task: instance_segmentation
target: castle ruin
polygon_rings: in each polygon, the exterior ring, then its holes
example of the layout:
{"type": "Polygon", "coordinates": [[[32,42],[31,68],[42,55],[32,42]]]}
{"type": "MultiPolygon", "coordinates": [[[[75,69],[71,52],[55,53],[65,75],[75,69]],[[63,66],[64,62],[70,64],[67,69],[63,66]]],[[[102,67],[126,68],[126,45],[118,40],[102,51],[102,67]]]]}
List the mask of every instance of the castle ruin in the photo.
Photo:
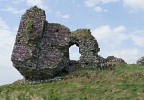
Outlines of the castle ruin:
{"type": "Polygon", "coordinates": [[[28,9],[24,15],[22,15],[14,46],[11,59],[13,63],[13,66],[26,78],[24,79],[32,81],[39,80],[46,80],[52,78],[56,76],[64,71],[70,72],[76,70],[78,66],[79,67],[88,67],[90,66],[97,67],[99,63],[102,63],[100,59],[102,58],[97,54],[100,50],[100,49],[96,40],[91,34],[90,30],[88,29],[79,29],[73,32],[69,31],[71,30],[65,26],[59,24],[46,22],[46,18],[45,11],[35,6],[29,9],[28,9]],[[80,59],[79,61],[71,61],[69,57],[69,48],[74,44],[79,47],[79,53],[81,54],[80,59]],[[76,66],[71,64],[73,64],[73,62],[77,63],[76,66]]]}

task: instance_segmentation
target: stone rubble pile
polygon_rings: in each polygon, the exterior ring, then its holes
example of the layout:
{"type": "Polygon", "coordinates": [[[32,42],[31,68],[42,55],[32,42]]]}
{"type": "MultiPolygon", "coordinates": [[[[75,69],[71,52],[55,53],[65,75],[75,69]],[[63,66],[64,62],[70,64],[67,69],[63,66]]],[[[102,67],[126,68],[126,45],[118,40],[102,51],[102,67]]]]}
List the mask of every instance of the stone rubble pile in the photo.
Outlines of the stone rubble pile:
{"type": "Polygon", "coordinates": [[[137,64],[142,65],[144,65],[144,57],[142,57],[138,59],[137,64]]]}
{"type": "Polygon", "coordinates": [[[115,62],[126,63],[122,58],[118,58],[113,56],[109,56],[106,58],[107,62],[115,62]]]}

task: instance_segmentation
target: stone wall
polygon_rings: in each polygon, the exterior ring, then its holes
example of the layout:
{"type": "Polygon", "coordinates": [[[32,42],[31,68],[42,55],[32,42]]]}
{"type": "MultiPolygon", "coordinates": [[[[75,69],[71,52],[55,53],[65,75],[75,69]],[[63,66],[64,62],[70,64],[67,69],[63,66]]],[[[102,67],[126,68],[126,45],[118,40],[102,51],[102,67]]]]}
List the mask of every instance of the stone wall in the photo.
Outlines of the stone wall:
{"type": "Polygon", "coordinates": [[[87,67],[91,66],[96,67],[102,63],[106,62],[97,54],[100,50],[100,49],[96,40],[91,34],[90,30],[88,29],[79,29],[73,32],[72,32],[66,27],[62,25],[54,23],[47,23],[46,18],[45,11],[44,11],[35,6],[26,11],[26,13],[22,16],[21,20],[17,34],[15,43],[11,59],[13,63],[13,66],[24,76],[27,81],[47,80],[56,76],[60,73],[62,73],[64,70],[70,72],[80,67],[87,67]],[[70,61],[69,56],[69,50],[70,46],[74,45],[75,43],[79,48],[79,52],[81,55],[80,59],[78,62],[72,61],[70,61]]]}
{"type": "Polygon", "coordinates": [[[91,34],[90,30],[88,29],[79,29],[75,31],[70,34],[70,46],[74,44],[76,44],[79,48],[79,53],[81,54],[80,59],[79,63],[80,61],[80,63],[83,67],[90,66],[95,66],[96,63],[96,66],[99,61],[98,52],[100,51],[100,47],[99,49],[98,44],[96,40],[91,34]]]}
{"type": "Polygon", "coordinates": [[[35,79],[34,80],[39,78],[39,76],[37,74],[43,73],[41,71],[37,70],[38,66],[38,64],[37,66],[40,51],[41,47],[41,38],[43,37],[43,33],[45,25],[46,18],[45,13],[44,11],[40,9],[35,6],[35,7],[28,9],[24,15],[22,15],[21,21],[19,27],[16,38],[15,45],[13,51],[11,60],[12,60],[14,67],[16,67],[25,78],[29,80],[29,79],[31,80],[35,79]]]}

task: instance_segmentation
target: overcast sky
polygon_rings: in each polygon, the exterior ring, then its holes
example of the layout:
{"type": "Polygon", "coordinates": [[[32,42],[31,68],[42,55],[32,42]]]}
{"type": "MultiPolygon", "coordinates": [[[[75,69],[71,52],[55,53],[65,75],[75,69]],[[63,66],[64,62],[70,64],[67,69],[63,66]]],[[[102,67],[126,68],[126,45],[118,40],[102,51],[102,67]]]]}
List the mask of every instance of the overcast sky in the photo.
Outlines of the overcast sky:
{"type": "MultiPolygon", "coordinates": [[[[20,74],[12,65],[10,59],[13,47],[21,16],[26,10],[35,5],[45,10],[46,12],[48,22],[57,23],[63,24],[68,27],[73,31],[79,28],[90,28],[93,36],[98,40],[99,46],[101,50],[99,53],[101,56],[106,57],[110,55],[113,55],[117,57],[123,58],[126,62],[131,63],[136,63],[137,59],[144,55],[144,0],[0,0],[0,65],[1,63],[0,70],[0,85],[7,84],[22,78],[20,74]]],[[[74,54],[70,57],[78,59],[78,49],[72,48],[70,51],[74,54]]]]}

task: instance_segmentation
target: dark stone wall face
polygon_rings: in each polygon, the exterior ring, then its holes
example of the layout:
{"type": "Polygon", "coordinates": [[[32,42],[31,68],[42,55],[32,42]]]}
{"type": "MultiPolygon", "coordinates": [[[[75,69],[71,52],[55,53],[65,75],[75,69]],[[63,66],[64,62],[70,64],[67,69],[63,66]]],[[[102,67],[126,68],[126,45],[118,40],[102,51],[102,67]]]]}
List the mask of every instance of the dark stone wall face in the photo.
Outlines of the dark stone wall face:
{"type": "Polygon", "coordinates": [[[26,78],[24,79],[33,81],[38,80],[46,80],[55,77],[57,74],[62,72],[63,70],[72,71],[80,67],[87,67],[91,65],[96,66],[99,62],[99,58],[98,53],[100,50],[98,46],[98,44],[94,37],[92,36],[90,30],[86,29],[80,29],[73,32],[70,32],[69,28],[66,27],[62,25],[53,23],[47,23],[46,18],[45,11],[44,11],[40,9],[35,6],[26,11],[26,13],[22,16],[21,20],[17,34],[15,43],[11,59],[13,63],[13,66],[26,78]],[[72,61],[70,61],[69,56],[69,50],[70,46],[74,45],[75,43],[79,48],[79,52],[81,55],[80,59],[78,62],[72,61]],[[72,63],[70,67],[68,66],[72,63]],[[72,67],[75,66],[77,67],[72,67]]]}
{"type": "Polygon", "coordinates": [[[66,47],[68,46],[68,42],[67,42],[69,37],[70,31],[68,28],[59,24],[47,23],[47,24],[45,28],[44,33],[41,44],[41,50],[39,54],[38,67],[42,69],[43,69],[47,68],[52,69],[54,70],[53,74],[55,75],[57,71],[62,71],[60,70],[64,69],[64,67],[68,65],[69,61],[69,57],[65,55],[69,52],[68,51],[66,47]]]}

